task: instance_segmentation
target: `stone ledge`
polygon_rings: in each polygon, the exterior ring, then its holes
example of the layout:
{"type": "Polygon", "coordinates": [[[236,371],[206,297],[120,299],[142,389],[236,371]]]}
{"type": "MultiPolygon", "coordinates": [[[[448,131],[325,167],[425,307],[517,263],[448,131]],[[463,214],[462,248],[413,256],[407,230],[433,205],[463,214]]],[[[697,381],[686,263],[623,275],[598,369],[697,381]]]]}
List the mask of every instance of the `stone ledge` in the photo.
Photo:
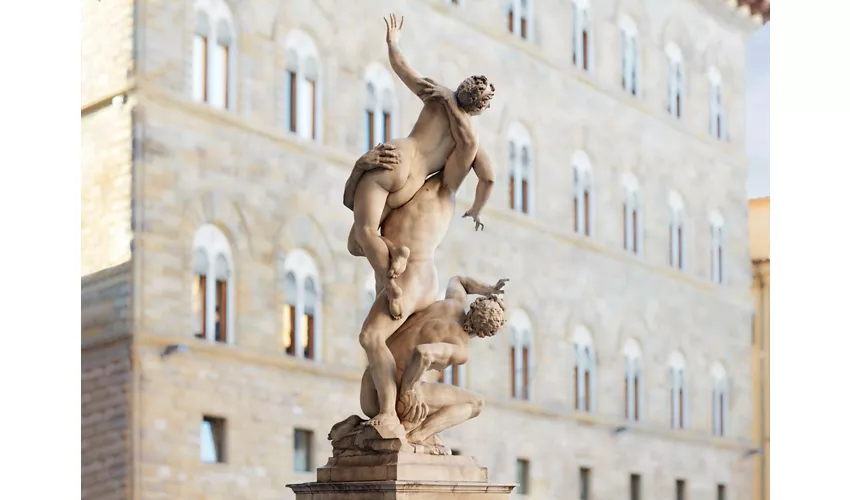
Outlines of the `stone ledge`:
{"type": "Polygon", "coordinates": [[[393,453],[380,455],[341,457],[330,458],[326,466],[318,468],[317,478],[320,483],[356,483],[380,481],[425,481],[438,480],[442,482],[477,483],[486,483],[488,479],[488,470],[478,465],[472,456],[441,456],[413,453],[393,453]]]}
{"type": "Polygon", "coordinates": [[[296,500],[450,500],[485,497],[489,500],[509,500],[515,484],[494,484],[483,482],[445,481],[429,481],[387,481],[332,483],[313,482],[287,485],[296,495],[296,500]]]}

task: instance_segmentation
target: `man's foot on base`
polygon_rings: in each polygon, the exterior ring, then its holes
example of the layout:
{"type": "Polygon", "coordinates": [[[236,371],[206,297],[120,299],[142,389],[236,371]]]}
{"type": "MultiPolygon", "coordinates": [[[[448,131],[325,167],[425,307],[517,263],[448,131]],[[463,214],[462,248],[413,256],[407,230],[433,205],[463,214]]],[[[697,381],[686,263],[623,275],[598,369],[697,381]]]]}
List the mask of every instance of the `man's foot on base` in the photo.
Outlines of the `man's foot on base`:
{"type": "Polygon", "coordinates": [[[410,255],[410,249],[406,246],[401,246],[397,247],[389,247],[390,265],[388,272],[388,278],[393,279],[398,277],[405,272],[408,259],[410,255]]]}
{"type": "Polygon", "coordinates": [[[363,425],[368,425],[374,427],[383,427],[389,429],[394,429],[402,424],[396,414],[383,413],[377,415],[373,418],[363,423],[363,425]]]}

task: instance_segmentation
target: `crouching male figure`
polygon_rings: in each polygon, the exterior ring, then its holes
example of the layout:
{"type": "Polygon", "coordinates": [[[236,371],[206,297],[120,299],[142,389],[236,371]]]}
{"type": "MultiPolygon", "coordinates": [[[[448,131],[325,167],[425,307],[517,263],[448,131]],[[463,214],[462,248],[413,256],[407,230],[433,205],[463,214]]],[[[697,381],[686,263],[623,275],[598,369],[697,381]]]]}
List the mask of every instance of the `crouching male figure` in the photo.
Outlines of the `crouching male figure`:
{"type": "MultiPolygon", "coordinates": [[[[484,405],[482,397],[472,392],[449,384],[423,382],[422,378],[428,370],[441,371],[450,366],[458,366],[468,362],[470,337],[491,337],[506,323],[505,306],[500,297],[507,279],[499,280],[493,287],[467,277],[455,276],[449,282],[445,299],[437,302],[410,317],[386,342],[396,362],[396,382],[399,388],[396,409],[407,433],[407,441],[418,450],[433,454],[451,454],[436,434],[479,415],[484,405]],[[468,294],[482,295],[471,304],[468,314],[466,308],[468,294]]],[[[372,418],[379,412],[378,398],[371,373],[367,367],[361,383],[361,407],[367,417],[372,418]]]]}

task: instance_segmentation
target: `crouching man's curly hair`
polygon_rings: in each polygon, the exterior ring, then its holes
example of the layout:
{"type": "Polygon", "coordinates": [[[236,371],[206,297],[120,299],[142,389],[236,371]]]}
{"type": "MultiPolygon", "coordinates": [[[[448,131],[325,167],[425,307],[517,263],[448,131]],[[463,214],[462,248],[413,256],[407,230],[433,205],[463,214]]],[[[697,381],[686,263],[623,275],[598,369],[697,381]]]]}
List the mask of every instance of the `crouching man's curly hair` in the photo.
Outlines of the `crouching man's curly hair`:
{"type": "Polygon", "coordinates": [[[505,316],[506,308],[502,299],[496,295],[491,295],[484,297],[479,297],[471,304],[465,320],[463,326],[464,331],[471,335],[482,337],[489,337],[494,335],[506,324],[507,320],[505,316]]]}

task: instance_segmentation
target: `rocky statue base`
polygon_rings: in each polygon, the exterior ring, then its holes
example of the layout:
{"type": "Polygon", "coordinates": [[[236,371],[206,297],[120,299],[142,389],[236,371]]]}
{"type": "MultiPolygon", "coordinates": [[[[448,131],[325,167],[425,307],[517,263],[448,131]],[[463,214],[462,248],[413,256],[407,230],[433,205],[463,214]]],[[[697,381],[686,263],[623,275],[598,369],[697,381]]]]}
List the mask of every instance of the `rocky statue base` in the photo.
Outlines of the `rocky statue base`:
{"type": "Polygon", "coordinates": [[[332,443],[333,455],[324,466],[318,469],[316,482],[287,485],[295,492],[297,500],[386,500],[394,499],[431,500],[474,498],[493,500],[508,500],[515,484],[489,484],[487,469],[478,465],[472,456],[452,456],[437,437],[431,446],[410,445],[405,438],[403,427],[396,429],[381,429],[370,426],[358,416],[353,415],[333,426],[328,436],[332,443]]]}
{"type": "Polygon", "coordinates": [[[478,465],[473,457],[466,456],[435,455],[403,451],[388,451],[384,453],[333,457],[323,466],[318,469],[316,482],[287,485],[296,493],[296,500],[388,500],[392,499],[433,500],[476,498],[491,500],[509,500],[514,484],[489,484],[487,469],[478,465]]]}

